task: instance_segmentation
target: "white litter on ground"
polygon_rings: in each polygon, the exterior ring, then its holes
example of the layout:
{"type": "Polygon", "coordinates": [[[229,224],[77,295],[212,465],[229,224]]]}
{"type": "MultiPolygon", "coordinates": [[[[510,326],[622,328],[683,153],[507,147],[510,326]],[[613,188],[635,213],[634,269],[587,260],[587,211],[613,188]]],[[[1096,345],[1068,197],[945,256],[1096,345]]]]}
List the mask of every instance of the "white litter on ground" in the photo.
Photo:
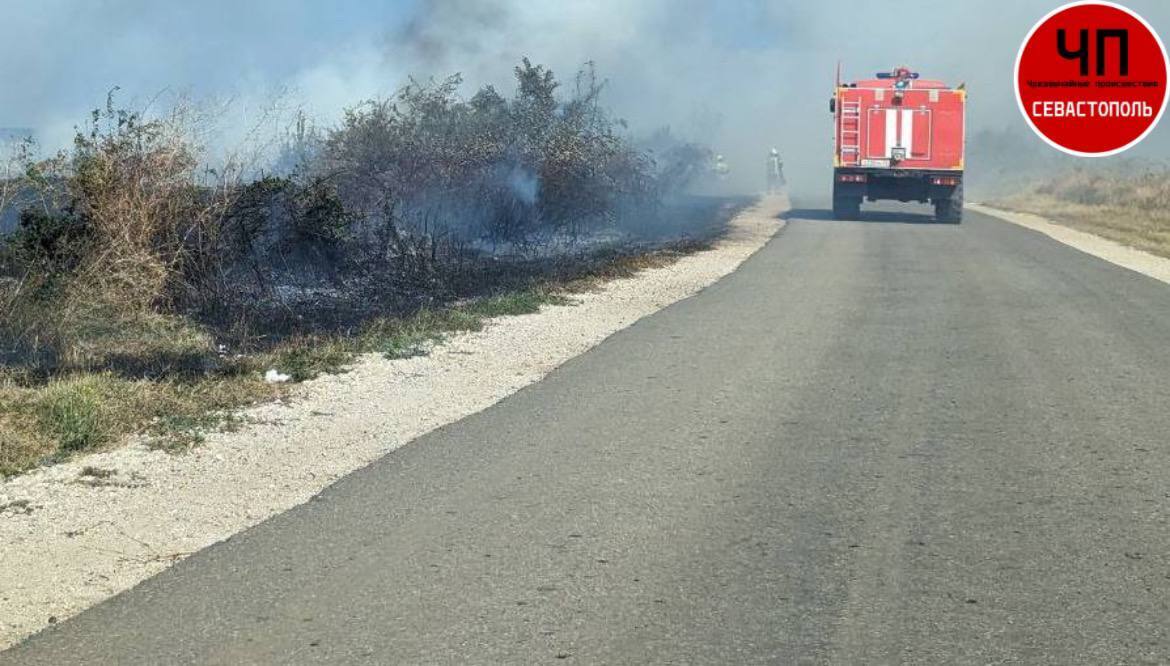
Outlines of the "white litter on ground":
{"type": "Polygon", "coordinates": [[[277,369],[269,369],[265,375],[265,381],[269,383],[281,383],[288,382],[291,378],[289,375],[280,373],[277,369]]]}

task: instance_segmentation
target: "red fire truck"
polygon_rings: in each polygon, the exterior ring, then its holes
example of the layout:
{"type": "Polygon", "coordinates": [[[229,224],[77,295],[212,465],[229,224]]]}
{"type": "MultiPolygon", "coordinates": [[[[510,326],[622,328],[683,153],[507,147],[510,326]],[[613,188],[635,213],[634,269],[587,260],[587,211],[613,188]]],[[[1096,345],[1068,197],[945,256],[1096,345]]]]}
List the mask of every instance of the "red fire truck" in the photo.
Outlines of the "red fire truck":
{"type": "Polygon", "coordinates": [[[859,216],[862,200],[875,201],[884,199],[933,203],[937,222],[959,223],[962,216],[966,93],[963,85],[953,88],[940,81],[924,79],[906,67],[900,67],[890,72],[878,73],[875,78],[846,83],[840,82],[840,69],[834,97],[830,101],[830,111],[835,115],[835,136],[833,213],[836,220],[859,216]]]}

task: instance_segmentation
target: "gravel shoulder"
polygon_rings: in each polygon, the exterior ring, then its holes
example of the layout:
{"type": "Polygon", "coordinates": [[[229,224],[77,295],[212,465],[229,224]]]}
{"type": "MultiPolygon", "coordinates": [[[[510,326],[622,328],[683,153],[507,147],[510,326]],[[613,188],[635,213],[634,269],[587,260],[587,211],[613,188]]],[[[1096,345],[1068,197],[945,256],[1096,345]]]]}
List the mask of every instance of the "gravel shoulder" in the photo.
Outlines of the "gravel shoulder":
{"type": "Polygon", "coordinates": [[[1060,242],[1086,253],[1166,283],[1170,283],[1170,259],[1145,252],[1102,237],[1062,225],[1044,217],[1028,213],[1007,211],[986,205],[969,203],[966,208],[983,213],[1044,234],[1060,242]]]}
{"type": "Polygon", "coordinates": [[[180,456],[159,452],[137,444],[39,470],[0,484],[0,649],[131,587],[193,553],[304,502],[336,480],[428,432],[491,406],[643,317],[697,292],[733,271],[784,226],[778,216],[789,207],[785,197],[769,197],[734,218],[726,236],[713,248],[575,297],[574,305],[547,307],[537,314],[496,319],[481,332],[455,336],[424,357],[390,361],[377,357],[363,358],[351,371],[306,383],[293,401],[262,406],[243,413],[247,426],[238,431],[212,434],[194,451],[180,456]]]}

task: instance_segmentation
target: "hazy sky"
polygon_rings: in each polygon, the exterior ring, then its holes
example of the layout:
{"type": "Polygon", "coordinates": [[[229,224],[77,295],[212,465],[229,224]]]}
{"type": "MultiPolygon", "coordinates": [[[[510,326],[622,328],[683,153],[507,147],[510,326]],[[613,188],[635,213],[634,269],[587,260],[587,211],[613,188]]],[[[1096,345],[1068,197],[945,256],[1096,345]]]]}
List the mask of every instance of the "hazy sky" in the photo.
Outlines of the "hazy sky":
{"type": "MultiPolygon", "coordinates": [[[[256,108],[281,90],[325,124],[335,120],[344,106],[395,90],[408,74],[464,73],[470,84],[493,82],[509,88],[510,69],[523,55],[550,65],[567,81],[582,61],[593,60],[610,83],[609,100],[637,129],[668,124],[706,140],[728,156],[734,170],[758,176],[767,147],[780,146],[798,182],[805,171],[818,180],[828,159],[831,131],[826,106],[838,58],[855,78],[905,62],[928,76],[969,83],[972,127],[1025,128],[1015,105],[1010,79],[1018,44],[1034,22],[1061,2],[1035,0],[958,2],[937,0],[785,2],[781,1],[617,0],[526,2],[515,0],[232,0],[5,0],[4,38],[0,43],[0,126],[32,126],[46,144],[63,141],[88,110],[102,103],[108,90],[120,85],[123,99],[142,104],[164,90],[237,101],[237,107],[256,108]]],[[[1170,1],[1132,0],[1127,3],[1165,34],[1170,34],[1170,1]]],[[[1163,124],[1141,152],[1154,154],[1170,144],[1163,124]]]]}

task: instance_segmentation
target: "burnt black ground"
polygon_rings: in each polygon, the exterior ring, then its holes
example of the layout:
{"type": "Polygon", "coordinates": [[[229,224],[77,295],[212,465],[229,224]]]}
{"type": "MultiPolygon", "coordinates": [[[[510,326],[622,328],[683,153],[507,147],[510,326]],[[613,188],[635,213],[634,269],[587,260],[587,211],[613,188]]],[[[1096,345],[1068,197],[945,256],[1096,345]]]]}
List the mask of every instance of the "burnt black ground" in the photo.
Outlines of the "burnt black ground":
{"type": "Polygon", "coordinates": [[[820,210],[796,210],[788,227],[739,271],[699,294],[642,321],[491,409],[434,432],[331,487],[315,501],[274,518],[5,653],[3,664],[334,662],[369,663],[1164,663],[1170,661],[1170,346],[1170,288],[1017,227],[970,212],[962,226],[930,224],[925,216],[886,211],[857,222],[833,222],[820,210]]]}

